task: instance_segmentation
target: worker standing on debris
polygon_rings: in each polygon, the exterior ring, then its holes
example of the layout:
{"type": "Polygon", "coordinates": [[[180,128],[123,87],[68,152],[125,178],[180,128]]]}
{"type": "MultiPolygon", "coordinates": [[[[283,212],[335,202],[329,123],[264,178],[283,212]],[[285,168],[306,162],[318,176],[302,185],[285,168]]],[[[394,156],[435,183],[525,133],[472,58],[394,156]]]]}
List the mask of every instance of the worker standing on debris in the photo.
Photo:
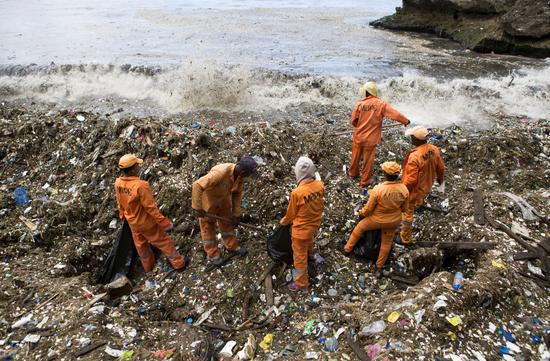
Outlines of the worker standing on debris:
{"type": "Polygon", "coordinates": [[[349,255],[365,231],[381,229],[381,242],[379,254],[376,262],[377,276],[382,277],[382,269],[389,255],[392,245],[395,232],[401,221],[401,215],[408,207],[408,201],[409,193],[406,187],[398,180],[401,169],[400,165],[393,161],[383,163],[381,167],[383,171],[386,181],[374,187],[369,193],[369,198],[367,204],[360,210],[359,215],[361,221],[356,225],[343,249],[344,255],[349,255]]]}
{"type": "Polygon", "coordinates": [[[308,285],[308,261],[313,249],[313,241],[315,234],[319,228],[324,207],[324,186],[322,182],[315,179],[316,168],[312,160],[307,157],[300,157],[295,166],[295,174],[298,186],[292,191],[286,214],[280,221],[280,225],[292,225],[291,233],[294,266],[295,270],[295,279],[288,286],[291,291],[295,291],[307,289],[308,285]]]}
{"type": "Polygon", "coordinates": [[[378,98],[378,90],[375,82],[366,82],[360,89],[361,100],[358,101],[353,109],[351,117],[351,123],[355,129],[353,135],[351,163],[348,174],[351,179],[356,179],[359,175],[359,167],[361,160],[363,163],[360,175],[360,185],[364,194],[366,194],[366,188],[374,182],[372,175],[374,164],[375,154],[377,145],[381,142],[382,126],[383,119],[386,117],[403,124],[405,126],[410,125],[410,120],[393,108],[386,102],[378,98]]]}
{"type": "Polygon", "coordinates": [[[407,244],[411,243],[412,225],[414,215],[414,211],[420,207],[431,190],[436,178],[440,186],[440,190],[444,190],[444,163],[439,148],[434,145],[427,144],[428,129],[422,126],[418,126],[406,131],[406,135],[410,136],[414,148],[408,152],[404,160],[402,181],[409,191],[409,203],[407,208],[402,215],[402,222],[400,236],[402,244],[407,244]]]}
{"type": "Polygon", "coordinates": [[[228,220],[217,220],[220,229],[226,250],[235,254],[242,256],[246,255],[247,250],[239,245],[235,233],[235,227],[240,221],[243,178],[251,176],[258,177],[257,162],[251,157],[247,156],[242,158],[236,163],[227,163],[216,165],[204,176],[193,183],[192,190],[192,207],[199,218],[199,222],[204,250],[207,254],[210,265],[220,267],[224,261],[221,257],[216,238],[216,219],[207,217],[211,215],[225,218],[228,220]]]}
{"type": "Polygon", "coordinates": [[[150,246],[152,245],[160,250],[168,259],[174,269],[182,269],[187,266],[189,259],[181,255],[176,248],[170,236],[166,233],[173,229],[173,225],[168,218],[161,214],[155,202],[149,183],[139,178],[140,165],[144,161],[133,154],[126,154],[119,159],[119,167],[123,175],[115,180],[115,192],[120,218],[126,219],[130,227],[135,246],[145,272],[151,271],[155,263],[155,258],[150,246]]]}

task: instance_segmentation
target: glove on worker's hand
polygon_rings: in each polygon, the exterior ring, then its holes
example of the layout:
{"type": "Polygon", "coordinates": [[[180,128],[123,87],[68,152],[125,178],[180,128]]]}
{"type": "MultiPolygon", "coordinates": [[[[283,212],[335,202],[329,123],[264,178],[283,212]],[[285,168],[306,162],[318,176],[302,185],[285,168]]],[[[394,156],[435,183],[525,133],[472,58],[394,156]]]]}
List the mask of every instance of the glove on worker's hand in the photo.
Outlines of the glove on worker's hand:
{"type": "Polygon", "coordinates": [[[170,223],[170,225],[164,228],[163,231],[167,233],[171,232],[172,231],[174,227],[172,223],[170,223]]]}

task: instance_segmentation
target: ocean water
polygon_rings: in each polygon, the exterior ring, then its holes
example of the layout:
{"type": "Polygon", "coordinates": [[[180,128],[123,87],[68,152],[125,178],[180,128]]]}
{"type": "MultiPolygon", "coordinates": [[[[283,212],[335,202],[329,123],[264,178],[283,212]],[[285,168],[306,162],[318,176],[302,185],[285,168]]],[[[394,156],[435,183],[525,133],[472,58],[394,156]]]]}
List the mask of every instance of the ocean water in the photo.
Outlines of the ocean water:
{"type": "Polygon", "coordinates": [[[0,3],[0,100],[28,99],[65,105],[97,102],[101,98],[124,104],[138,103],[155,113],[190,112],[207,109],[222,111],[280,111],[301,105],[351,107],[358,98],[357,89],[365,80],[376,80],[380,85],[382,96],[416,123],[434,126],[469,123],[485,125],[499,113],[529,118],[548,118],[550,111],[550,61],[520,57],[473,53],[452,42],[425,35],[392,32],[368,27],[369,21],[392,13],[401,2],[392,0],[360,1],[172,1],[131,1],[127,2],[42,0],[5,0],[0,3]]]}

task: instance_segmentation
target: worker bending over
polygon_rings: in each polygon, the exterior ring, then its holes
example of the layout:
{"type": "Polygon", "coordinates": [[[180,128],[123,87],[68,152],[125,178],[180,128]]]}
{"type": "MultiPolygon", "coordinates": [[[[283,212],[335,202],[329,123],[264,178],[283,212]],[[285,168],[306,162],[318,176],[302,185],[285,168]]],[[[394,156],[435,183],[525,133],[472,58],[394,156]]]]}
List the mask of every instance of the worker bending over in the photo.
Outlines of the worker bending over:
{"type": "Polygon", "coordinates": [[[243,157],[236,163],[227,163],[216,165],[204,176],[193,183],[192,190],[192,207],[199,218],[199,222],[204,250],[207,254],[209,260],[209,264],[218,267],[225,261],[221,258],[216,237],[216,221],[219,226],[226,250],[241,256],[246,255],[247,250],[239,245],[235,233],[235,227],[240,221],[243,179],[250,176],[258,178],[257,163],[252,157],[243,157]],[[225,218],[225,221],[208,217],[212,215],[225,218]]]}
{"type": "Polygon", "coordinates": [[[355,129],[353,135],[351,163],[348,174],[351,179],[356,179],[359,175],[359,167],[361,160],[363,163],[360,175],[360,185],[363,189],[363,194],[366,194],[366,188],[375,182],[372,176],[376,149],[377,145],[381,142],[382,124],[384,118],[388,118],[401,123],[405,126],[410,125],[410,120],[393,108],[386,102],[378,98],[378,90],[375,82],[366,82],[360,89],[361,100],[357,102],[353,109],[351,117],[351,123],[355,129]]]}
{"type": "Polygon", "coordinates": [[[407,244],[411,243],[412,225],[414,215],[414,211],[420,207],[431,190],[435,179],[437,179],[441,187],[444,188],[444,163],[439,148],[433,145],[427,143],[428,130],[424,127],[418,126],[408,130],[405,134],[409,135],[414,148],[408,152],[404,160],[402,181],[409,191],[409,203],[402,215],[402,222],[400,236],[402,244],[407,244]]]}
{"type": "Polygon", "coordinates": [[[127,154],[119,159],[119,167],[124,175],[115,180],[115,192],[120,218],[126,219],[130,227],[136,249],[145,272],[151,271],[156,263],[150,244],[162,251],[174,269],[181,270],[188,265],[189,259],[181,255],[176,249],[173,241],[167,233],[174,227],[168,218],[161,214],[155,202],[149,183],[139,178],[140,165],[144,161],[133,154],[127,154]]]}
{"type": "Polygon", "coordinates": [[[321,224],[321,219],[324,207],[324,186],[322,182],[315,179],[316,168],[311,159],[307,157],[300,157],[295,166],[295,173],[298,186],[292,191],[286,214],[280,221],[280,225],[288,225],[292,224],[291,233],[294,266],[295,270],[295,279],[288,286],[291,291],[305,290],[308,286],[308,261],[309,257],[313,252],[313,239],[321,224]]]}
{"type": "Polygon", "coordinates": [[[401,213],[407,209],[409,192],[405,186],[398,180],[401,169],[400,165],[392,160],[381,165],[385,178],[385,182],[379,184],[369,191],[369,196],[367,204],[360,211],[358,216],[362,219],[354,228],[344,248],[344,254],[349,255],[365,231],[381,229],[381,242],[379,254],[376,263],[376,270],[378,278],[382,276],[382,269],[389,255],[392,245],[395,232],[401,221],[401,213]]]}

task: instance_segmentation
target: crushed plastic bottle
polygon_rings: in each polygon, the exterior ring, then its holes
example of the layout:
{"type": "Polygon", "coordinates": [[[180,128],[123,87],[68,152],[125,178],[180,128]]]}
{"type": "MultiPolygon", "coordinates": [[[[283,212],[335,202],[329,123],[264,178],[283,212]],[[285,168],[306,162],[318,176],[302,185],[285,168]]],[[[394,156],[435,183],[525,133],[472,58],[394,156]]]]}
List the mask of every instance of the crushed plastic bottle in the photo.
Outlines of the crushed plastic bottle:
{"type": "Polygon", "coordinates": [[[365,280],[366,282],[365,276],[364,274],[360,274],[358,277],[358,284],[360,288],[364,289],[365,287],[365,280]]]}
{"type": "Polygon", "coordinates": [[[327,339],[326,340],[324,344],[324,350],[331,352],[336,352],[338,348],[338,341],[336,337],[331,337],[327,339]]]}
{"type": "Polygon", "coordinates": [[[16,206],[19,206],[24,205],[30,201],[27,190],[25,187],[18,187],[14,190],[13,195],[15,200],[16,206]]]}
{"type": "Polygon", "coordinates": [[[307,321],[304,327],[303,334],[304,335],[311,335],[313,331],[315,323],[315,319],[311,319],[307,321]]]}
{"type": "Polygon", "coordinates": [[[386,327],[386,325],[384,321],[383,320],[379,320],[372,323],[366,326],[362,329],[362,333],[366,335],[371,335],[379,333],[384,331],[386,327]]]}
{"type": "Polygon", "coordinates": [[[453,283],[452,285],[453,289],[457,291],[463,288],[463,283],[464,277],[462,273],[463,272],[456,272],[454,276],[453,283]]]}
{"type": "Polygon", "coordinates": [[[390,347],[398,352],[407,353],[411,350],[410,349],[403,341],[399,340],[395,340],[390,343],[390,347]]]}

